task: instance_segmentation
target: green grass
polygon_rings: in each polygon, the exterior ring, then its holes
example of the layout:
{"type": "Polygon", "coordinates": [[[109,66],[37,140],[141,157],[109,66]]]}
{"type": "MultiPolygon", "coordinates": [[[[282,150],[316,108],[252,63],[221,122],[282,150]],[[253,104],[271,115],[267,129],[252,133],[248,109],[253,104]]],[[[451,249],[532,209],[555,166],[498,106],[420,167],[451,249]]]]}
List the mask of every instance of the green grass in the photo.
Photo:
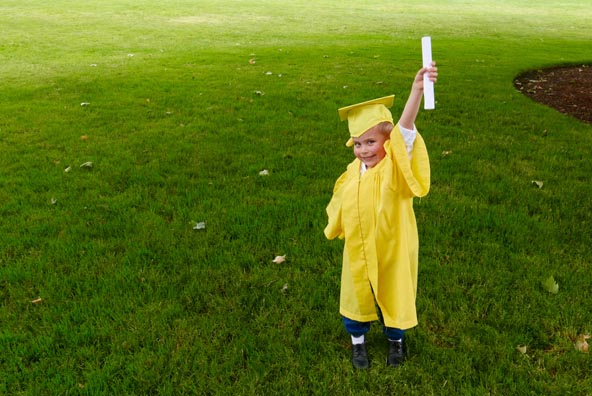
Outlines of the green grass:
{"type": "Polygon", "coordinates": [[[592,127],[529,100],[513,89],[512,78],[525,70],[553,65],[591,62],[589,29],[592,11],[587,1],[405,1],[401,2],[337,1],[77,1],[4,0],[0,6],[0,297],[0,395],[352,394],[463,395],[591,394],[590,356],[574,349],[575,336],[592,332],[591,219],[592,127]],[[395,371],[384,367],[386,347],[377,325],[370,334],[371,370],[356,373],[351,367],[348,335],[342,330],[338,310],[341,243],[324,240],[325,212],[334,181],[353,157],[344,144],[348,132],[337,116],[337,107],[393,93],[398,96],[393,112],[400,113],[421,57],[420,36],[430,34],[440,70],[436,111],[421,113],[417,122],[431,153],[433,187],[429,196],[416,202],[421,248],[418,306],[420,325],[408,334],[410,354],[407,365],[395,371]],[[549,294],[540,284],[551,275],[559,282],[559,294],[549,294]],[[286,254],[288,262],[277,266],[271,259],[286,254]],[[207,223],[203,232],[192,228],[200,220],[207,223]],[[515,348],[526,344],[526,356],[515,348]],[[532,181],[545,182],[539,190],[532,181]],[[90,160],[93,168],[79,167],[90,160]]]}

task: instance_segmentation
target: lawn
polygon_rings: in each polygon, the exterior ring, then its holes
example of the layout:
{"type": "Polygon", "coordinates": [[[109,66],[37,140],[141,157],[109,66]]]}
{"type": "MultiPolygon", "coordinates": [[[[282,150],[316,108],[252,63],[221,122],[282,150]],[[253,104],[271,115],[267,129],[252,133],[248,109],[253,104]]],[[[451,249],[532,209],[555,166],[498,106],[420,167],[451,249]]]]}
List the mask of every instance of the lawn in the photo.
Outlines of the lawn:
{"type": "Polygon", "coordinates": [[[592,395],[591,357],[573,347],[578,338],[592,332],[592,186],[592,126],[535,103],[514,89],[512,79],[523,71],[554,65],[590,63],[592,8],[587,1],[373,1],[137,0],[71,1],[3,0],[0,6],[0,384],[1,395],[253,395],[296,394],[343,395],[592,395]],[[421,36],[430,34],[441,77],[436,86],[436,110],[420,112],[417,123],[430,151],[433,184],[429,195],[415,202],[421,244],[418,300],[419,326],[408,332],[409,355],[405,366],[394,370],[385,366],[386,345],[378,325],[369,334],[370,370],[356,371],[351,367],[349,339],[342,328],[338,310],[342,242],[324,239],[325,211],[335,181],[354,156],[346,146],[347,128],[337,115],[337,107],[395,93],[394,114],[400,113],[421,60],[421,36]],[[543,284],[552,276],[559,286],[554,294],[543,284]],[[284,264],[271,261],[285,254],[284,264]]]}

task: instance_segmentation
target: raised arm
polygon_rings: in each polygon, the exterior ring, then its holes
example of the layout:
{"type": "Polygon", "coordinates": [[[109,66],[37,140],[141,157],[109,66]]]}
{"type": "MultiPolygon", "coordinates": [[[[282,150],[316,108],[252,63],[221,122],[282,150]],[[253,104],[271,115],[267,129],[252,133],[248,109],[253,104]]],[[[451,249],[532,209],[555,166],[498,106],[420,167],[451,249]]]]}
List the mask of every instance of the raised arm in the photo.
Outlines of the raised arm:
{"type": "Polygon", "coordinates": [[[428,73],[429,79],[435,83],[438,75],[437,70],[436,63],[433,61],[431,67],[424,67],[419,70],[415,77],[410,94],[400,118],[399,123],[403,128],[414,129],[414,125],[420,106],[423,93],[423,77],[425,73],[428,73]]]}

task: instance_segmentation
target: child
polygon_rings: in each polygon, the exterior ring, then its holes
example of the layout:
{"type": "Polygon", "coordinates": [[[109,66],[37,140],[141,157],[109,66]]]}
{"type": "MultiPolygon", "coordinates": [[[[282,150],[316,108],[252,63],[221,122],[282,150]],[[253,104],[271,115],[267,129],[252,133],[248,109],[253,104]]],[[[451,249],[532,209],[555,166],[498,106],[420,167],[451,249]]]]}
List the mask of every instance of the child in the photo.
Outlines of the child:
{"type": "Polygon", "coordinates": [[[404,331],[417,325],[415,304],[418,266],[418,238],[412,198],[426,196],[430,186],[430,165],[426,147],[414,124],[422,98],[424,73],[435,83],[437,79],[437,69],[434,61],[431,66],[420,69],[415,77],[410,95],[400,118],[396,126],[388,107],[392,107],[394,95],[338,109],[341,120],[347,119],[350,135],[347,146],[352,146],[356,158],[336,181],[332,198],[327,208],[328,224],[324,232],[328,239],[340,238],[345,239],[341,280],[340,312],[346,331],[351,335],[353,347],[352,362],[355,368],[368,368],[369,364],[364,336],[370,330],[370,322],[377,320],[380,316],[389,345],[387,364],[396,367],[403,362],[405,354],[404,331]]]}

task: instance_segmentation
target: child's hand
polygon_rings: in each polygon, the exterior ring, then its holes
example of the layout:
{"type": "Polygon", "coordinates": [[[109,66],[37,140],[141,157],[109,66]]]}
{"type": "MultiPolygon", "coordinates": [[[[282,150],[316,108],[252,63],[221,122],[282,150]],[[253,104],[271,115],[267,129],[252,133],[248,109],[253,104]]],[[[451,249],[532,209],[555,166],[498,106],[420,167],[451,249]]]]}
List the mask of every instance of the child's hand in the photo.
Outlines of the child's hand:
{"type": "Polygon", "coordinates": [[[424,67],[420,69],[416,75],[413,83],[412,90],[417,90],[415,91],[423,92],[424,74],[428,74],[428,79],[434,83],[438,82],[437,81],[438,74],[437,71],[436,62],[432,62],[430,67],[424,67]]]}
{"type": "Polygon", "coordinates": [[[427,73],[429,80],[435,83],[437,80],[438,75],[435,61],[432,62],[430,67],[423,67],[417,73],[413,82],[411,91],[400,119],[399,118],[399,123],[403,128],[412,129],[414,128],[414,124],[423,94],[424,86],[424,75],[427,73]]]}

